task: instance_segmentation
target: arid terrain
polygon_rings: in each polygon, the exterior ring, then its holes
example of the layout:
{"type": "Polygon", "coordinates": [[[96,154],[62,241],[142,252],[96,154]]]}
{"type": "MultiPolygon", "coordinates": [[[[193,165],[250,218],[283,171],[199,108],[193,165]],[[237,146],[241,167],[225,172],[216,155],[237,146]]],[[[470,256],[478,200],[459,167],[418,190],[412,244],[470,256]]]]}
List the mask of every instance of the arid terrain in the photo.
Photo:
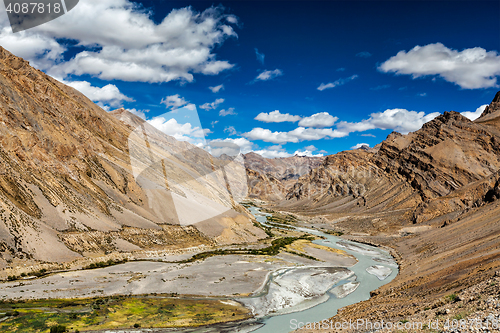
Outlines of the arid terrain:
{"type": "Polygon", "coordinates": [[[59,297],[108,296],[122,293],[151,294],[165,278],[174,281],[163,292],[188,294],[200,280],[207,282],[198,295],[244,295],[258,288],[270,271],[284,265],[312,264],[300,256],[315,256],[336,266],[352,266],[352,258],[331,259],[333,255],[297,239],[282,257],[258,259],[244,256],[245,271],[238,271],[243,255],[209,258],[202,262],[183,266],[189,274],[178,274],[176,261],[213,249],[226,251],[236,243],[252,249],[272,247],[277,237],[261,226],[239,202],[250,199],[308,226],[327,230],[348,239],[379,246],[389,250],[399,264],[399,274],[393,281],[372,292],[371,299],[342,308],[332,320],[368,320],[401,321],[498,316],[498,291],[500,259],[500,91],[478,120],[471,121],[455,111],[445,112],[416,131],[405,135],[394,132],[374,148],[345,151],[331,156],[311,158],[298,156],[276,159],[266,159],[254,153],[216,158],[204,150],[166,135],[123,108],[107,113],[77,91],[31,67],[28,62],[0,48],[0,266],[0,279],[7,280],[0,289],[3,298],[41,298],[49,288],[59,297]],[[108,283],[116,268],[106,268],[105,274],[74,270],[104,262],[152,258],[169,256],[171,263],[142,263],[141,271],[149,270],[152,276],[135,275],[131,268],[113,283],[108,283]],[[62,291],[43,285],[54,280],[68,279],[62,291]],[[47,271],[68,271],[20,283],[27,276],[43,276],[47,271]],[[224,281],[226,275],[240,276],[239,283],[224,281]],[[220,267],[220,271],[210,271],[206,266],[220,267]],[[307,250],[297,254],[305,246],[307,250]]]}
{"type": "Polygon", "coordinates": [[[0,48],[0,204],[0,278],[42,269],[62,268],[76,260],[79,266],[87,264],[89,258],[144,249],[171,250],[257,241],[266,236],[262,229],[255,227],[248,214],[238,203],[238,193],[246,187],[245,170],[238,160],[221,160],[214,158],[204,150],[166,135],[124,110],[108,113],[78,92],[30,66],[28,62],[0,48]]]}
{"type": "MultiPolygon", "coordinates": [[[[448,296],[457,294],[462,300],[474,290],[475,295],[485,293],[493,297],[490,303],[498,304],[498,296],[488,290],[496,283],[493,277],[500,267],[500,211],[499,192],[500,180],[498,172],[500,165],[500,93],[499,92],[478,120],[472,121],[453,111],[447,112],[426,124],[418,131],[404,135],[393,133],[383,142],[372,149],[359,149],[328,156],[320,166],[299,178],[293,188],[286,193],[286,200],[277,200],[268,204],[271,209],[290,212],[318,227],[330,228],[344,233],[344,237],[389,248],[400,264],[400,273],[396,279],[372,293],[372,299],[343,308],[333,319],[337,321],[355,319],[395,321],[409,321],[424,316],[429,319],[455,318],[460,309],[450,312],[448,296]]],[[[460,314],[460,318],[470,317],[476,312],[487,311],[488,307],[477,305],[471,300],[470,310],[460,314]]]]}

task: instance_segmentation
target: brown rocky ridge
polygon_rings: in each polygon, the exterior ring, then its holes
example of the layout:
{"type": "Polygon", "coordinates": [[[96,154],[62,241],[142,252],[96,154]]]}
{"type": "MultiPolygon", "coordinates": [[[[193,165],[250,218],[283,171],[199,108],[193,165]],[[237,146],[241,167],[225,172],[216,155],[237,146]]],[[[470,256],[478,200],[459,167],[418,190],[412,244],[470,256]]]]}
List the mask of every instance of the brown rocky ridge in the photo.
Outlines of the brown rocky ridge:
{"type": "Polygon", "coordinates": [[[244,193],[246,180],[235,175],[246,173],[241,163],[234,160],[220,160],[186,142],[180,142],[150,126],[141,119],[124,110],[107,113],[80,93],[30,66],[27,62],[0,47],[0,268],[19,266],[25,267],[46,262],[64,263],[81,258],[101,256],[105,254],[153,249],[174,250],[186,248],[253,241],[266,236],[262,230],[254,226],[251,219],[237,202],[238,193],[244,193]]]}
{"type": "MultiPolygon", "coordinates": [[[[479,119],[472,121],[454,111],[445,112],[416,131],[405,135],[392,134],[374,149],[346,151],[325,158],[319,167],[300,177],[287,193],[285,198],[268,202],[268,208],[295,214],[318,227],[342,231],[347,238],[385,247],[397,258],[401,270],[394,280],[375,291],[371,299],[341,309],[333,320],[365,319],[391,321],[418,319],[420,313],[441,307],[449,295],[465,293],[471,288],[481,290],[500,267],[500,124],[500,93],[498,93],[479,119]]],[[[439,316],[435,310],[432,314],[433,318],[439,316]]]]}

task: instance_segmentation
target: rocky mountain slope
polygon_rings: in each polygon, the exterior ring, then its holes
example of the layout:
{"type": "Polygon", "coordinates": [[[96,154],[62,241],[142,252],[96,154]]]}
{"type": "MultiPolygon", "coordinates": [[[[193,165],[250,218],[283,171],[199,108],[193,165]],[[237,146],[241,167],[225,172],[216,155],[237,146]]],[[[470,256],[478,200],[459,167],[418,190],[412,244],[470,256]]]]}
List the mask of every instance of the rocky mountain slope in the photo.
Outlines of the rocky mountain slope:
{"type": "Polygon", "coordinates": [[[456,112],[447,112],[424,125],[420,130],[406,135],[392,134],[375,149],[370,151],[362,150],[347,151],[327,157],[319,167],[302,176],[286,194],[286,200],[277,200],[273,203],[281,209],[308,214],[323,214],[350,213],[355,214],[395,212],[398,218],[386,222],[386,227],[400,228],[402,222],[399,215],[404,215],[407,222],[421,223],[435,219],[449,217],[453,218],[469,209],[492,199],[500,167],[500,113],[499,94],[479,119],[473,122],[456,112]]]}
{"type": "Polygon", "coordinates": [[[0,48],[0,267],[34,261],[67,261],[84,256],[95,256],[115,251],[126,251],[156,248],[183,248],[191,246],[253,241],[266,235],[255,227],[233,197],[243,191],[246,183],[234,175],[244,173],[241,161],[222,161],[186,142],[179,142],[153,128],[139,118],[123,110],[108,114],[77,91],[30,67],[28,62],[0,48]]]}
{"type": "MultiPolygon", "coordinates": [[[[348,151],[327,157],[319,167],[302,176],[286,194],[286,199],[272,202],[270,208],[294,213],[319,227],[344,231],[347,238],[386,247],[398,260],[400,272],[394,280],[377,290],[369,300],[352,305],[340,310],[334,321],[363,319],[391,321],[395,322],[421,318],[442,320],[448,312],[450,295],[467,295],[472,290],[484,290],[500,269],[500,147],[500,91],[478,120],[472,121],[455,112],[447,112],[426,124],[418,131],[404,135],[392,134],[372,151],[348,151]]],[[[465,302],[472,310],[482,312],[483,308],[474,308],[477,298],[465,302]]],[[[469,312],[460,312],[461,318],[468,318],[469,312]]]]}
{"type": "Polygon", "coordinates": [[[320,166],[325,157],[317,157],[295,156],[284,158],[269,159],[252,152],[243,155],[248,179],[249,197],[273,201],[285,199],[286,194],[289,190],[297,181],[301,176],[320,166]]]}

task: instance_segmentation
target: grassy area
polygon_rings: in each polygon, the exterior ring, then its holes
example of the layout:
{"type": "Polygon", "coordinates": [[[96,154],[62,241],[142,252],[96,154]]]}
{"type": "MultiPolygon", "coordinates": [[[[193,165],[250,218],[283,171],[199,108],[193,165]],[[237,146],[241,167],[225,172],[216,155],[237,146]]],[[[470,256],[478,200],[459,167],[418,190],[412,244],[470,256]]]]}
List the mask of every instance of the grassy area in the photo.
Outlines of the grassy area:
{"type": "Polygon", "coordinates": [[[191,300],[181,299],[133,297],[118,296],[92,299],[52,300],[41,300],[21,302],[1,302],[0,307],[0,312],[9,315],[7,320],[0,322],[0,332],[17,332],[50,333],[52,328],[58,326],[65,326],[69,332],[88,330],[118,329],[138,327],[180,327],[205,325],[244,319],[249,318],[250,314],[248,310],[236,303],[214,300],[191,300]]]}
{"type": "Polygon", "coordinates": [[[252,207],[259,207],[252,202],[241,202],[240,204],[245,207],[247,208],[252,207]]]}
{"type": "Polygon", "coordinates": [[[281,224],[290,224],[297,223],[298,221],[295,217],[295,216],[289,214],[285,214],[274,212],[273,212],[271,216],[266,216],[268,222],[271,222],[281,224]]]}
{"type": "Polygon", "coordinates": [[[322,232],[323,232],[330,235],[338,236],[342,236],[343,234],[344,233],[340,231],[326,230],[322,230],[322,232]]]}
{"type": "Polygon", "coordinates": [[[177,262],[180,263],[185,263],[192,262],[198,260],[203,260],[210,257],[214,256],[223,255],[231,255],[235,254],[239,255],[243,255],[247,254],[252,255],[266,255],[270,256],[277,255],[283,247],[284,248],[297,240],[313,240],[314,237],[305,235],[298,237],[284,237],[276,239],[272,241],[270,246],[260,249],[235,249],[217,250],[204,252],[193,255],[191,258],[177,262]]]}

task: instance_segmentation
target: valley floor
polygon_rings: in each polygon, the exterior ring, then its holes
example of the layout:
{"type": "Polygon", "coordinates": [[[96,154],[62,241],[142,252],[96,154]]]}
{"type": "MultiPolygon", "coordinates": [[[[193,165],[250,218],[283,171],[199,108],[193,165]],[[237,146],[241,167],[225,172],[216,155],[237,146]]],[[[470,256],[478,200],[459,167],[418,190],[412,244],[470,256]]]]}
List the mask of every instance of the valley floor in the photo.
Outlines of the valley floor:
{"type": "MultiPolygon", "coordinates": [[[[482,331],[491,332],[500,330],[491,328],[491,323],[499,319],[498,314],[500,307],[500,293],[498,288],[500,264],[500,203],[496,201],[486,206],[470,209],[457,218],[443,217],[413,226],[404,212],[370,214],[354,215],[341,218],[324,214],[309,214],[309,222],[319,227],[327,227],[346,232],[345,238],[389,248],[400,266],[400,272],[394,280],[373,292],[369,300],[351,305],[339,310],[338,314],[330,319],[334,322],[344,322],[361,320],[375,322],[380,321],[397,323],[420,322],[427,325],[420,329],[404,329],[400,332],[435,332],[442,330],[446,320],[471,323],[479,320],[483,323],[490,322],[489,331],[484,325],[481,329],[457,327],[454,331],[451,326],[447,331],[454,332],[482,331]],[[429,325],[437,320],[442,326],[437,330],[429,325]]],[[[372,332],[368,326],[357,329],[328,330],[342,332],[372,332]]],[[[300,332],[326,332],[322,329],[304,329],[300,332]]],[[[305,212],[300,213],[294,212],[299,216],[307,216],[305,212]]],[[[399,329],[386,329],[387,332],[395,332],[399,329]]]]}

